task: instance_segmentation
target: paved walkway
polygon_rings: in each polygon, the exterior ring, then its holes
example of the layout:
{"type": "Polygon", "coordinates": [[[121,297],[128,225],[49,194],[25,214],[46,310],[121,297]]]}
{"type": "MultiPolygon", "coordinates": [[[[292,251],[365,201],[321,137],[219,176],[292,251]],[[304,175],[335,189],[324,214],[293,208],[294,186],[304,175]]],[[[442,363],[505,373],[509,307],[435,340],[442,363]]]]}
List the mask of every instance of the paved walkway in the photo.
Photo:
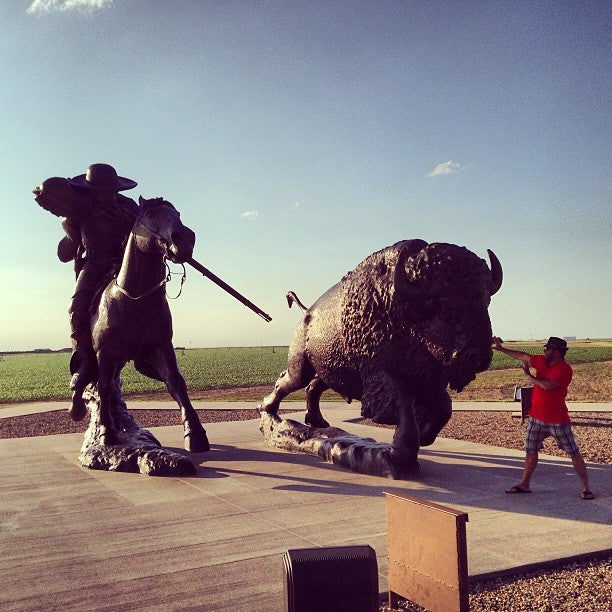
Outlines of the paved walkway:
{"type": "MultiPolygon", "coordinates": [[[[203,610],[283,610],[283,556],[287,549],[368,544],[377,552],[380,592],[387,591],[385,491],[398,491],[467,512],[468,565],[470,577],[498,573],[545,562],[612,549],[612,466],[588,465],[596,500],[581,501],[579,482],[568,459],[542,456],[530,495],[507,495],[503,490],[520,477],[523,452],[440,438],[420,454],[423,474],[419,481],[394,481],[349,472],[312,457],[290,454],[264,446],[257,420],[236,422],[206,424],[212,447],[210,453],[193,456],[199,467],[195,478],[161,478],[86,470],[76,464],[83,435],[79,434],[0,440],[0,569],[3,585],[0,595],[0,610],[73,610],[96,609],[165,610],[192,607],[203,610]]],[[[390,442],[392,431],[349,422],[359,415],[359,406],[333,403],[322,408],[330,423],[356,434],[390,442]]],[[[182,429],[179,425],[152,430],[165,446],[182,448],[182,429]]],[[[227,403],[197,404],[197,408],[228,407],[227,403]]],[[[292,417],[302,419],[303,411],[292,417]]]]}

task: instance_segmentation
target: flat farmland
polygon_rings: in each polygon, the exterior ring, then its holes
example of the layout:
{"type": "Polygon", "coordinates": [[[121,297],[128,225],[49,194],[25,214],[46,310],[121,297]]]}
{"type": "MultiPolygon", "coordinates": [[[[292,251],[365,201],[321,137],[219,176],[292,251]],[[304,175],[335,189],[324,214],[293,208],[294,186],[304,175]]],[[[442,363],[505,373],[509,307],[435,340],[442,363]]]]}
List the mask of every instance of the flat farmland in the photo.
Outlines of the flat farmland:
{"type": "MultiPolygon", "coordinates": [[[[179,366],[193,398],[258,400],[271,389],[280,372],[286,367],[288,346],[246,347],[176,349],[179,366]]],[[[69,352],[38,351],[30,353],[0,353],[0,405],[31,401],[64,400],[69,398],[69,352]]],[[[568,397],[569,401],[612,401],[612,340],[581,340],[570,342],[567,358],[574,368],[574,377],[568,397]]],[[[492,364],[489,370],[480,374],[461,394],[452,394],[454,399],[472,400],[507,401],[512,398],[514,387],[524,384],[525,380],[517,362],[500,353],[494,351],[492,364]]],[[[122,372],[124,395],[129,396],[166,395],[165,386],[138,373],[130,362],[122,372]]],[[[532,342],[506,342],[507,347],[535,354],[541,352],[544,341],[532,342]]],[[[328,391],[324,399],[341,399],[328,391]]],[[[304,394],[296,393],[291,399],[302,399],[304,394]]]]}
{"type": "MultiPolygon", "coordinates": [[[[175,350],[179,367],[191,391],[237,388],[273,384],[281,371],[286,367],[288,347],[245,347],[239,348],[210,348],[175,350]]],[[[68,386],[70,379],[69,367],[70,353],[64,352],[4,353],[0,361],[0,403],[53,400],[63,400],[69,398],[68,386]]],[[[146,394],[166,392],[164,384],[146,377],[136,371],[131,362],[122,371],[123,395],[146,394]]]]}

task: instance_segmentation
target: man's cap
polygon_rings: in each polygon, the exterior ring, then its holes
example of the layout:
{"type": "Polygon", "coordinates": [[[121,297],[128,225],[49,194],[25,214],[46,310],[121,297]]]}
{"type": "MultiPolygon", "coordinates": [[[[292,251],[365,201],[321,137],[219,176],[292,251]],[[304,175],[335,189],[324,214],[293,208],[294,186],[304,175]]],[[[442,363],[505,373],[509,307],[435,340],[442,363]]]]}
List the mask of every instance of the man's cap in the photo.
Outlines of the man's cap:
{"type": "Polygon", "coordinates": [[[549,348],[555,350],[560,350],[567,349],[567,343],[565,340],[558,337],[550,337],[546,343],[545,348],[549,348]]]}
{"type": "Polygon", "coordinates": [[[125,177],[118,176],[116,171],[111,165],[100,163],[96,163],[89,166],[86,173],[75,177],[69,180],[70,184],[75,187],[97,190],[114,191],[120,191],[133,189],[138,183],[125,177]]]}

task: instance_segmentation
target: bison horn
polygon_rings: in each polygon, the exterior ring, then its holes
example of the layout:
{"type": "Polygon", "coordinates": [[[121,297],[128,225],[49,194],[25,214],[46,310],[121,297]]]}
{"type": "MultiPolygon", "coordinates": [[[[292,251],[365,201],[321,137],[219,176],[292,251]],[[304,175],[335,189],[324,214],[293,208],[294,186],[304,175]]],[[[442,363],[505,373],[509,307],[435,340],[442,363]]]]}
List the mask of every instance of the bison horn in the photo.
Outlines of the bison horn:
{"type": "Polygon", "coordinates": [[[502,266],[493,251],[487,248],[487,250],[491,264],[491,295],[494,295],[500,288],[502,284],[503,276],[502,266]]]}

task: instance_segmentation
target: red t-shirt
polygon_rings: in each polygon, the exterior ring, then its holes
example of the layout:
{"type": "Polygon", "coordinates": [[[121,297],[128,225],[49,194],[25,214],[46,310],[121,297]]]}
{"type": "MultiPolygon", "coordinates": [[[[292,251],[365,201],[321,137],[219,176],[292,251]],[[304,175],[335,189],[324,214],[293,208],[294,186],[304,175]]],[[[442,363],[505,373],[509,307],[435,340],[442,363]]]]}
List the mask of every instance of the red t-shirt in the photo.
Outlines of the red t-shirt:
{"type": "Polygon", "coordinates": [[[530,357],[531,366],[535,368],[537,378],[556,381],[560,386],[551,390],[545,390],[536,385],[533,389],[531,401],[532,405],[529,415],[539,420],[550,423],[565,423],[570,421],[565,399],[569,385],[572,379],[573,372],[571,367],[565,360],[550,366],[546,363],[545,355],[535,355],[530,357]]]}

